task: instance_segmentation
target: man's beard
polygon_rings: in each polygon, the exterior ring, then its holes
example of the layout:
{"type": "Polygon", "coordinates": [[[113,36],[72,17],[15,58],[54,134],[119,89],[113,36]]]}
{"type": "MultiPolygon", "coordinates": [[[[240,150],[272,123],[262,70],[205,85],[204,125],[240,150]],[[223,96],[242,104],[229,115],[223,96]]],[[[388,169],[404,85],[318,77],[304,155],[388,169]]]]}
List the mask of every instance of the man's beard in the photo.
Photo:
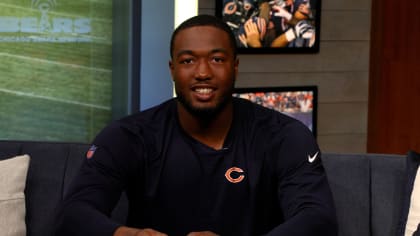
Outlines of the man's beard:
{"type": "Polygon", "coordinates": [[[220,111],[228,104],[230,98],[227,97],[213,107],[196,107],[191,104],[191,102],[187,101],[183,95],[179,96],[178,94],[177,98],[178,100],[187,111],[194,116],[203,119],[211,119],[221,112],[220,111]]]}
{"type": "Polygon", "coordinates": [[[232,84],[232,86],[227,93],[215,106],[211,107],[199,107],[193,106],[192,102],[188,101],[182,93],[177,93],[177,98],[178,100],[187,111],[194,116],[205,120],[214,118],[217,115],[222,111],[231,100],[234,86],[234,84],[232,84]]]}

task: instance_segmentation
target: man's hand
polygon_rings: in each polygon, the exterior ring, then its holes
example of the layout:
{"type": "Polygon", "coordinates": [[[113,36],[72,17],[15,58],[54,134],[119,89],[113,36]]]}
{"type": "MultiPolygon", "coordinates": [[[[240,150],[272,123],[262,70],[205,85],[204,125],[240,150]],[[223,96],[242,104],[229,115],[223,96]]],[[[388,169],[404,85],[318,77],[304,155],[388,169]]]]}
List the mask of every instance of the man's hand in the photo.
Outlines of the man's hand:
{"type": "MultiPolygon", "coordinates": [[[[168,236],[168,235],[150,228],[142,229],[132,228],[123,226],[118,228],[117,229],[113,236],[168,236]]],[[[210,231],[201,231],[199,232],[191,232],[186,236],[220,236],[210,231]]]]}
{"type": "Polygon", "coordinates": [[[152,229],[144,229],[137,231],[138,232],[134,235],[137,236],[167,236],[167,234],[162,233],[152,229]]]}
{"type": "MultiPolygon", "coordinates": [[[[245,22],[244,26],[245,34],[243,34],[239,35],[239,38],[242,43],[246,46],[255,47],[255,48],[260,47],[262,46],[260,41],[261,37],[257,24],[250,19],[249,20],[245,22]]],[[[262,18],[262,27],[266,27],[265,22],[262,18]]]]}
{"type": "Polygon", "coordinates": [[[167,236],[167,234],[162,233],[152,229],[146,228],[148,229],[139,229],[122,226],[122,227],[117,228],[113,236],[167,236]]]}
{"type": "Polygon", "coordinates": [[[315,28],[306,21],[300,21],[296,24],[295,28],[295,32],[297,37],[301,38],[308,39],[312,38],[315,33],[315,28]]]}
{"type": "Polygon", "coordinates": [[[187,235],[188,236],[220,236],[210,231],[202,231],[200,232],[192,232],[187,235]]]}
{"type": "Polygon", "coordinates": [[[245,24],[245,30],[247,38],[247,43],[252,47],[260,47],[261,45],[260,38],[260,34],[256,22],[255,24],[252,20],[248,20],[245,24]]]}
{"type": "Polygon", "coordinates": [[[282,17],[289,21],[292,17],[292,14],[288,11],[282,7],[280,6],[275,5],[271,7],[273,11],[275,16],[280,17],[282,17]]]}

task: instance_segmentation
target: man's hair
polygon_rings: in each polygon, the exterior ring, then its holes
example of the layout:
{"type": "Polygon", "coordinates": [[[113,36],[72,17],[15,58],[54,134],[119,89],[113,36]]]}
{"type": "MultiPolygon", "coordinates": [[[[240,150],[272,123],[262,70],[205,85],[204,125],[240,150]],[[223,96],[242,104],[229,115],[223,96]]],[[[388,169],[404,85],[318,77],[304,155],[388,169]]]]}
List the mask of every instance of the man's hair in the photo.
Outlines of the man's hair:
{"type": "Polygon", "coordinates": [[[228,34],[230,43],[231,46],[234,54],[235,59],[237,55],[237,49],[235,37],[232,31],[228,25],[222,20],[221,19],[211,15],[199,15],[190,18],[185,21],[178,26],[173,33],[171,38],[170,45],[170,54],[171,58],[173,57],[174,41],[179,32],[186,29],[198,26],[211,26],[220,29],[224,31],[228,34]]]}

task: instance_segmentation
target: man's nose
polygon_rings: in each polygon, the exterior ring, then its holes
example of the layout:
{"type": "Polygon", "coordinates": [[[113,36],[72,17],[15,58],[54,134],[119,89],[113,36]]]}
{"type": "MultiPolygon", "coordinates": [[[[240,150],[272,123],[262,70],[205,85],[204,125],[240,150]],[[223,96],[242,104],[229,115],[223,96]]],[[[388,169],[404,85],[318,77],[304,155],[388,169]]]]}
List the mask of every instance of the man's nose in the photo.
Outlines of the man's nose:
{"type": "Polygon", "coordinates": [[[196,75],[195,75],[197,79],[209,79],[211,76],[211,69],[208,61],[206,60],[200,60],[197,66],[196,73],[196,75]]]}

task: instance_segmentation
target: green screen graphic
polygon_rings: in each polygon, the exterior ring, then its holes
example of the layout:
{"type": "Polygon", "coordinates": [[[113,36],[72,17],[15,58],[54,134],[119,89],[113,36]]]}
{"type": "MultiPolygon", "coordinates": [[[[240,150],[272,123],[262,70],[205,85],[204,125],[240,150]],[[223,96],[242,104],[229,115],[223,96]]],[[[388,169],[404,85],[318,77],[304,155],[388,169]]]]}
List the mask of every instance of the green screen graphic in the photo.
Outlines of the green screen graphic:
{"type": "Polygon", "coordinates": [[[112,43],[112,0],[2,0],[0,4],[0,139],[39,140],[89,142],[111,118],[112,43]]]}

